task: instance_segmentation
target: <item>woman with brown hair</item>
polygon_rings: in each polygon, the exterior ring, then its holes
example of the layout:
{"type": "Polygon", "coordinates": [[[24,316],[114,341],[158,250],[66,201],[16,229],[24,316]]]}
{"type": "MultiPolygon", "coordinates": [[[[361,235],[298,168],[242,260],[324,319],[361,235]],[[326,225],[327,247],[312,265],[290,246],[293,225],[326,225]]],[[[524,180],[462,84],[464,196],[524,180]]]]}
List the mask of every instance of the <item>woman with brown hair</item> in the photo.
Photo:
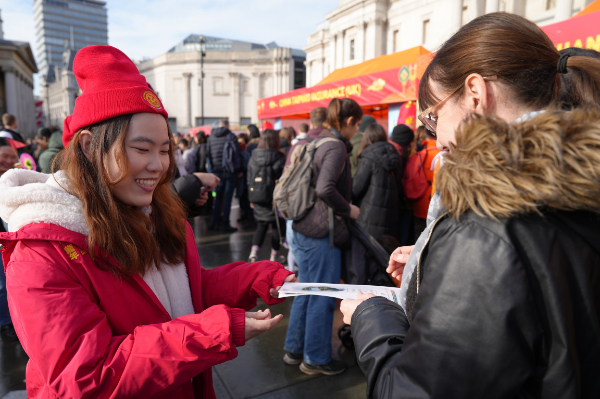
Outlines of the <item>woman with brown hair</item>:
{"type": "Polygon", "coordinates": [[[280,140],[280,149],[287,155],[289,152],[292,144],[291,144],[296,135],[296,133],[293,127],[285,127],[279,132],[280,140]]]}
{"type": "Polygon", "coordinates": [[[257,227],[253,239],[249,262],[256,262],[258,258],[258,252],[264,241],[269,225],[271,225],[271,250],[270,261],[277,261],[279,251],[285,235],[285,221],[278,216],[273,207],[273,193],[276,182],[282,175],[285,164],[286,154],[280,150],[279,145],[280,138],[278,130],[266,129],[260,139],[257,147],[252,153],[248,166],[248,180],[249,197],[254,213],[254,217],[257,222],[257,227]]]}
{"type": "Polygon", "coordinates": [[[439,49],[425,73],[420,86],[421,120],[437,138],[437,147],[449,152],[437,176],[437,193],[430,207],[428,226],[414,248],[402,248],[391,257],[389,270],[402,279],[402,286],[407,288],[406,299],[399,304],[367,295],[341,302],[345,321],[351,323],[358,362],[368,379],[368,396],[375,398],[407,397],[416,398],[600,398],[600,274],[600,178],[600,110],[596,107],[556,111],[562,74],[582,75],[594,94],[600,90],[600,60],[587,57],[561,55],[539,27],[520,16],[495,12],[478,18],[463,27],[439,49]]]}
{"type": "Polygon", "coordinates": [[[388,136],[383,127],[377,123],[373,123],[366,128],[358,153],[358,164],[352,187],[352,202],[361,209],[361,213],[357,221],[372,237],[377,238],[384,235],[392,236],[399,240],[399,228],[400,208],[404,208],[403,202],[404,198],[402,180],[404,170],[401,158],[394,146],[388,140],[388,136]]]}
{"type": "Polygon", "coordinates": [[[66,118],[63,139],[66,148],[58,157],[58,170],[51,176],[25,170],[8,171],[0,180],[0,216],[8,223],[9,233],[0,234],[5,263],[10,307],[17,333],[30,359],[27,369],[27,388],[29,398],[107,398],[112,397],[215,398],[210,367],[236,357],[238,349],[245,341],[274,326],[282,317],[271,318],[269,312],[247,313],[259,296],[269,304],[277,303],[277,287],[295,279],[278,264],[267,262],[248,264],[240,262],[208,270],[201,267],[193,232],[186,221],[184,206],[169,188],[174,168],[172,134],[167,123],[167,111],[128,56],[111,46],[90,46],[79,51],[74,62],[74,71],[83,93],[78,99],[73,115],[66,118]]]}

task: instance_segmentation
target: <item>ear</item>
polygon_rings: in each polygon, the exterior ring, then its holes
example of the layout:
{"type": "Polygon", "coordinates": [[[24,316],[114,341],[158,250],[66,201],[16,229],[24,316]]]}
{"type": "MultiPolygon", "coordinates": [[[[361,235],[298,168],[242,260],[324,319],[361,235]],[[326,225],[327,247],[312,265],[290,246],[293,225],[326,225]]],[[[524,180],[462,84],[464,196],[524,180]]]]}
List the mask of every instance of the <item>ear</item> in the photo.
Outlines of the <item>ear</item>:
{"type": "Polygon", "coordinates": [[[91,153],[90,155],[91,149],[90,151],[91,145],[91,132],[88,130],[82,130],[79,136],[79,144],[83,152],[87,159],[91,161],[91,153]]]}
{"type": "Polygon", "coordinates": [[[487,86],[485,81],[481,75],[474,73],[468,76],[465,81],[465,92],[464,94],[466,101],[465,103],[468,111],[472,113],[476,113],[482,115],[490,107],[490,100],[487,86]]]}
{"type": "Polygon", "coordinates": [[[351,116],[346,120],[346,126],[353,126],[355,122],[355,118],[351,116]]]}

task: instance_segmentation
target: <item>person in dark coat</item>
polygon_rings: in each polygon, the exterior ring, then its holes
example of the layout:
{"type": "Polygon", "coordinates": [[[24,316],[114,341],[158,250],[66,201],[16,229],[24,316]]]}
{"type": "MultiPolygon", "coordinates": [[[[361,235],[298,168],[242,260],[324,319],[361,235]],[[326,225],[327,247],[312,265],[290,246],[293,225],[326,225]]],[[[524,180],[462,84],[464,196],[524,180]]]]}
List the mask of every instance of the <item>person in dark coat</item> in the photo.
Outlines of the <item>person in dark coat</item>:
{"type": "Polygon", "coordinates": [[[399,208],[404,208],[402,201],[404,196],[402,186],[403,167],[400,156],[394,146],[387,141],[387,134],[382,126],[377,123],[373,123],[366,128],[358,154],[358,164],[352,187],[352,195],[353,203],[361,209],[361,213],[357,221],[373,238],[386,235],[398,238],[399,234],[398,228],[399,208]]]}
{"type": "Polygon", "coordinates": [[[279,132],[280,140],[280,148],[286,155],[289,154],[290,149],[292,140],[294,139],[296,135],[295,130],[291,127],[285,127],[279,132]]]}
{"type": "Polygon", "coordinates": [[[254,262],[258,260],[258,252],[264,241],[269,225],[271,225],[271,243],[272,247],[270,261],[277,261],[278,254],[282,241],[281,237],[285,234],[285,221],[274,212],[272,201],[276,181],[282,175],[285,164],[286,154],[279,149],[279,133],[275,130],[267,129],[263,134],[257,147],[253,152],[248,165],[248,178],[249,196],[254,212],[254,217],[257,223],[257,229],[254,235],[253,244],[249,258],[249,262],[254,262]],[[258,198],[261,202],[255,202],[258,198]]]}
{"type": "Polygon", "coordinates": [[[229,123],[227,119],[220,121],[220,127],[214,129],[209,138],[207,144],[207,156],[214,174],[221,179],[215,190],[216,194],[213,212],[213,218],[212,225],[208,227],[211,230],[220,230],[224,232],[236,232],[237,228],[231,226],[229,221],[232,201],[237,181],[238,175],[241,171],[241,153],[238,141],[234,133],[229,130],[229,123]],[[240,166],[239,170],[230,173],[223,169],[223,152],[227,141],[233,141],[235,150],[234,157],[237,162],[240,166]]]}

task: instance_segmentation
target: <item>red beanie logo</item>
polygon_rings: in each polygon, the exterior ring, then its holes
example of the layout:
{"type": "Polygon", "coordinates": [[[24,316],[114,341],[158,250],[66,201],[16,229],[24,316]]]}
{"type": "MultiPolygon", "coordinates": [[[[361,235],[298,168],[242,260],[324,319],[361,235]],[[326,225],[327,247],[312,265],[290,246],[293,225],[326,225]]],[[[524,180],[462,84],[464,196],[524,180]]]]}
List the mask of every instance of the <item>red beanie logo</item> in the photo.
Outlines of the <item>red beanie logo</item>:
{"type": "Polygon", "coordinates": [[[146,104],[155,109],[161,109],[162,105],[160,101],[156,95],[152,92],[152,91],[148,90],[143,93],[142,98],[146,104]]]}

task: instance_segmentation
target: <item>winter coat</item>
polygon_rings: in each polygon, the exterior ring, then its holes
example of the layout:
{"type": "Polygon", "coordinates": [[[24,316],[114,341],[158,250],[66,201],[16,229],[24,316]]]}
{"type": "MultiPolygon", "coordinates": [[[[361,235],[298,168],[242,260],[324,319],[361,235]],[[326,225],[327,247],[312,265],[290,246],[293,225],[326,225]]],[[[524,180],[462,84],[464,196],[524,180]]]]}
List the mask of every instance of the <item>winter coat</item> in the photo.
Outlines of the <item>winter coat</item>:
{"type": "Polygon", "coordinates": [[[225,143],[229,140],[233,140],[235,144],[235,155],[240,161],[241,166],[241,150],[235,134],[225,127],[220,127],[213,130],[207,141],[207,154],[213,173],[225,173],[222,166],[223,164],[223,154],[225,143]]]}
{"type": "MultiPolygon", "coordinates": [[[[314,206],[302,220],[294,222],[292,226],[293,230],[310,237],[317,238],[323,238],[329,235],[329,207],[333,210],[335,217],[334,237],[337,246],[342,246],[351,238],[344,219],[350,216],[350,202],[352,194],[352,180],[348,156],[346,150],[346,146],[340,140],[322,144],[314,153],[313,165],[316,199],[314,206]]],[[[319,136],[320,140],[325,137],[336,138],[329,130],[323,130],[319,136]]]]}
{"type": "Polygon", "coordinates": [[[396,150],[389,142],[377,142],[366,147],[360,155],[356,173],[353,180],[353,203],[362,210],[357,221],[374,239],[386,234],[398,238],[399,211],[403,201],[404,195],[402,185],[403,170],[401,159],[396,150]]]}
{"type": "MultiPolygon", "coordinates": [[[[274,149],[270,149],[256,148],[253,152],[248,165],[248,185],[251,186],[255,177],[260,171],[263,168],[270,168],[271,175],[273,179],[273,190],[275,186],[275,181],[281,177],[284,168],[286,157],[282,152],[274,149]]],[[[276,216],[274,212],[272,203],[253,203],[254,209],[254,216],[257,221],[262,222],[275,222],[276,216]]]]}
{"type": "Polygon", "coordinates": [[[57,131],[51,135],[47,149],[40,154],[38,161],[38,166],[40,167],[40,171],[47,174],[51,173],[51,168],[54,157],[65,148],[62,141],[62,132],[57,131]]]}
{"type": "MultiPolygon", "coordinates": [[[[423,169],[427,180],[430,184],[425,193],[420,199],[412,202],[414,215],[418,218],[426,219],[428,210],[432,195],[432,184],[434,180],[435,172],[430,169],[434,158],[438,155],[439,151],[436,147],[437,143],[436,140],[423,140],[424,149],[427,149],[423,169]]],[[[420,156],[418,153],[412,156],[420,156]]]]}
{"type": "Polygon", "coordinates": [[[528,121],[511,124],[487,117],[478,117],[461,128],[456,134],[456,148],[448,155],[438,174],[438,189],[447,213],[435,222],[409,286],[405,313],[400,306],[381,298],[367,300],[358,306],[352,318],[352,331],[359,365],[368,378],[368,398],[596,398],[600,397],[600,274],[600,182],[596,176],[600,176],[600,110],[579,109],[568,113],[547,112],[528,121]]]}
{"type": "MultiPolygon", "coordinates": [[[[280,285],[289,273],[275,262],[235,263],[208,270],[201,267],[193,232],[188,223],[185,264],[193,307],[196,313],[172,319],[153,291],[139,274],[129,279],[119,279],[112,272],[102,271],[90,258],[86,235],[88,230],[80,200],[61,189],[52,176],[24,170],[13,170],[4,174],[0,180],[0,214],[8,222],[11,233],[0,233],[0,243],[4,245],[2,252],[6,273],[10,310],[16,330],[24,349],[30,358],[27,369],[27,393],[29,398],[215,398],[210,367],[236,357],[238,346],[244,345],[244,311],[255,307],[258,296],[268,303],[280,303],[269,295],[269,289],[280,285]]],[[[55,175],[62,185],[69,183],[60,172],[55,175]]]]}

